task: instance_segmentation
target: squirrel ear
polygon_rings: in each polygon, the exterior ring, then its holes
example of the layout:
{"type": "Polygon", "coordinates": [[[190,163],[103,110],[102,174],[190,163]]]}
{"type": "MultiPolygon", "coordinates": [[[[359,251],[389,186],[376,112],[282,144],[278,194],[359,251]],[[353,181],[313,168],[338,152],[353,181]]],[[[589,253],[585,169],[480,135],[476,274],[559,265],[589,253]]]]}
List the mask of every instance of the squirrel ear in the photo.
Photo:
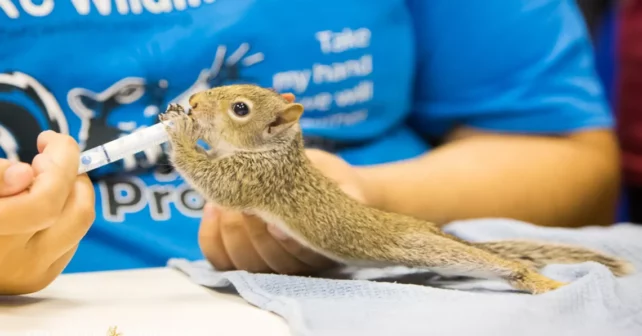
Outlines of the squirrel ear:
{"type": "Polygon", "coordinates": [[[286,106],[282,111],[277,114],[276,120],[271,123],[268,127],[268,133],[272,133],[275,131],[279,131],[288,127],[297,122],[303,113],[304,109],[303,105],[298,103],[291,103],[286,105],[286,106]]]}
{"type": "Polygon", "coordinates": [[[297,122],[299,119],[303,113],[304,109],[303,105],[299,103],[291,103],[286,106],[286,107],[279,115],[279,117],[284,119],[286,123],[297,122]]]}

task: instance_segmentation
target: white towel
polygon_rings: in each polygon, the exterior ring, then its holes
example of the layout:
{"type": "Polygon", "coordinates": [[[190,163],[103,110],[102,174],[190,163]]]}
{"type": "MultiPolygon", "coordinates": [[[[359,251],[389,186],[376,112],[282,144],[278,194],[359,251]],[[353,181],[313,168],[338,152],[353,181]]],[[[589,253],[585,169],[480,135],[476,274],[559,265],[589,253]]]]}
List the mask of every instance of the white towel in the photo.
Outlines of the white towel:
{"type": "Polygon", "coordinates": [[[576,244],[593,248],[631,260],[636,268],[636,274],[618,279],[603,265],[591,262],[571,265],[549,265],[542,272],[551,278],[572,283],[557,290],[541,295],[531,295],[514,291],[500,281],[440,280],[431,275],[418,273],[404,268],[345,270],[347,279],[291,276],[249,273],[242,271],[217,272],[205,261],[190,262],[182,259],[171,259],[167,265],[184,271],[197,283],[212,288],[234,286],[240,296],[252,304],[281,316],[289,323],[293,335],[300,336],[382,335],[493,336],[512,335],[535,336],[579,335],[586,336],[642,336],[642,227],[631,224],[620,224],[610,227],[593,227],[578,229],[544,228],[517,221],[500,219],[486,219],[454,222],[444,230],[470,241],[485,241],[518,238],[526,238],[576,244]]]}

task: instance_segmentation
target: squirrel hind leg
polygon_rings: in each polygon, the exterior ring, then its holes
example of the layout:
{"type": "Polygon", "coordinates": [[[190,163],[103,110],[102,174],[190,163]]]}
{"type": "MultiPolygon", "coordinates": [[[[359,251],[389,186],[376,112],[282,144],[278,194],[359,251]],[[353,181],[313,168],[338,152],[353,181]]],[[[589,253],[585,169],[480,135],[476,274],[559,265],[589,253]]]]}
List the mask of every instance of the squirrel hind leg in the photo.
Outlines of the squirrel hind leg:
{"type": "Polygon", "coordinates": [[[501,256],[505,258],[518,261],[530,266],[534,269],[540,269],[549,264],[576,264],[591,261],[599,263],[609,268],[614,275],[620,277],[633,273],[635,269],[631,263],[623,259],[605,254],[601,252],[582,247],[563,244],[544,242],[521,240],[514,241],[503,241],[476,243],[473,245],[501,256]]]}
{"type": "Polygon", "coordinates": [[[510,285],[518,289],[526,291],[532,294],[542,294],[559,288],[567,284],[565,283],[554,280],[544,276],[529,268],[518,268],[508,278],[507,280],[510,285]]]}
{"type": "Polygon", "coordinates": [[[632,263],[631,263],[626,260],[597,253],[593,254],[593,252],[589,250],[587,258],[583,259],[579,259],[579,263],[583,260],[589,261],[593,261],[601,264],[607,267],[615,276],[620,277],[626,276],[631,274],[635,272],[635,268],[632,263]]]}
{"type": "Polygon", "coordinates": [[[527,265],[517,261],[506,259],[489,251],[454,240],[444,236],[430,235],[428,239],[419,239],[415,236],[409,242],[408,246],[398,250],[396,261],[406,266],[420,268],[426,268],[444,274],[505,281],[515,289],[533,294],[541,294],[561,287],[566,284],[546,277],[527,265]]]}
{"type": "Polygon", "coordinates": [[[631,274],[635,272],[635,267],[630,262],[623,260],[618,259],[614,259],[608,258],[610,259],[602,261],[596,260],[595,261],[602,264],[611,270],[614,275],[618,277],[623,277],[631,274]]]}

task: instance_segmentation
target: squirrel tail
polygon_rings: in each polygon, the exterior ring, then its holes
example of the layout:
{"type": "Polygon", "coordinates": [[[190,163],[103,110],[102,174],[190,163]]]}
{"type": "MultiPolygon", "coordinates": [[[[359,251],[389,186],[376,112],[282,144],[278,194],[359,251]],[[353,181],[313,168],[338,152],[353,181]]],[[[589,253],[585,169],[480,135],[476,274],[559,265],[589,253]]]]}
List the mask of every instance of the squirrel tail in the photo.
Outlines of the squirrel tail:
{"type": "Polygon", "coordinates": [[[505,241],[474,243],[475,246],[496,254],[508,259],[519,261],[536,269],[540,269],[548,264],[568,264],[579,263],[590,261],[600,263],[609,268],[615,276],[624,276],[635,272],[633,265],[625,260],[583,247],[552,243],[548,243],[529,241],[505,241]]]}

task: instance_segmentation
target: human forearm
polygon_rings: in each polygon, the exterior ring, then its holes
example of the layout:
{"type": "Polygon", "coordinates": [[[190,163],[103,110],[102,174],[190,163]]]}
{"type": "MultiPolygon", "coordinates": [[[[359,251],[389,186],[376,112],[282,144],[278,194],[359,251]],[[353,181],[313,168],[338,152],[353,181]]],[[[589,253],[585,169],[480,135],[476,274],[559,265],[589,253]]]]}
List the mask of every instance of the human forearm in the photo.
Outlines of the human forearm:
{"type": "Polygon", "coordinates": [[[475,134],[448,143],[419,158],[402,162],[357,169],[363,178],[369,204],[390,211],[404,213],[443,224],[453,220],[483,217],[509,217],[548,226],[562,226],[603,225],[613,223],[619,185],[619,171],[617,146],[612,134],[606,131],[593,131],[566,137],[533,137],[514,135],[489,135],[475,134]]]}

